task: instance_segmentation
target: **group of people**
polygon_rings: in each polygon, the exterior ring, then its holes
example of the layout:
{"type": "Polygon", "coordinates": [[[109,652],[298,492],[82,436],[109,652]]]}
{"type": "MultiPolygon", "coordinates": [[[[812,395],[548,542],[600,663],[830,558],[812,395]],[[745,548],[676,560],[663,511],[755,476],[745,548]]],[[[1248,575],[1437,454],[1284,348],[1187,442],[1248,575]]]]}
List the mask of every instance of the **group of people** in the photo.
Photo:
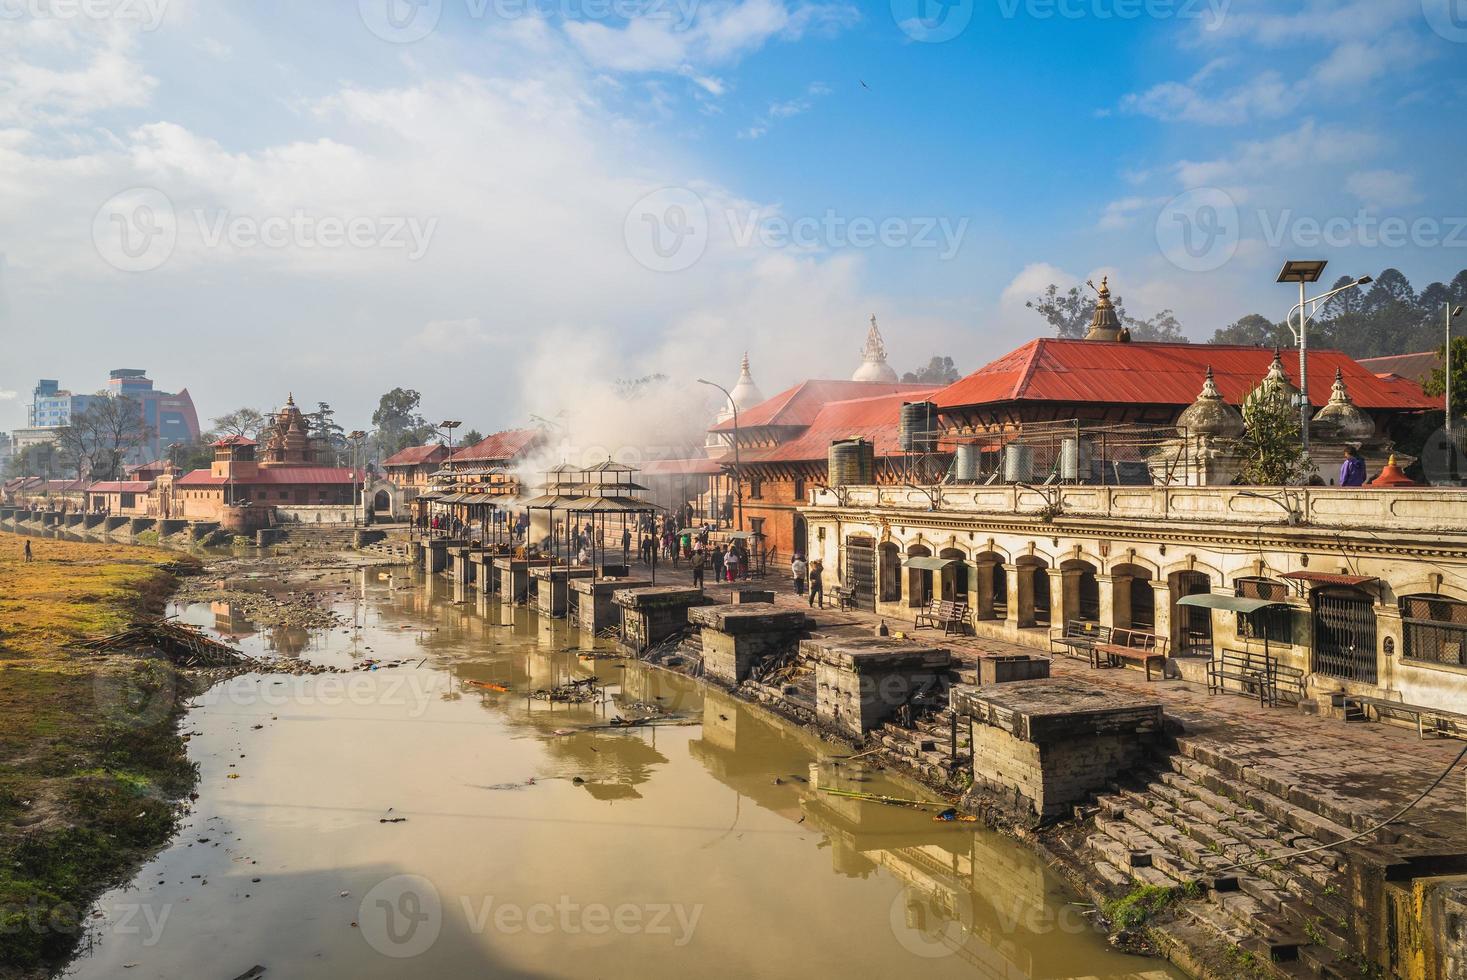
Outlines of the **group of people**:
{"type": "Polygon", "coordinates": [[[715,578],[731,583],[748,578],[751,572],[751,564],[747,543],[742,540],[736,540],[726,547],[721,543],[715,543],[710,549],[707,545],[706,531],[689,543],[689,558],[693,584],[701,588],[705,582],[707,570],[711,567],[715,578]]]}
{"type": "Polygon", "coordinates": [[[824,576],[823,562],[819,558],[807,562],[803,554],[797,552],[791,562],[791,573],[796,594],[805,595],[808,588],[808,606],[824,608],[823,594],[824,576]]]}

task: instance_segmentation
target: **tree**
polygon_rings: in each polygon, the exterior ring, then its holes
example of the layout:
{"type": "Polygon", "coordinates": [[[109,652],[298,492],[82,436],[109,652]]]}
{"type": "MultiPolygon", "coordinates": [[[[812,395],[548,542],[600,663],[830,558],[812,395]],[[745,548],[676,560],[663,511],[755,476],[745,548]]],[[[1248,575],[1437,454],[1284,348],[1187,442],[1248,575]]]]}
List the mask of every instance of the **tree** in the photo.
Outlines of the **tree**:
{"type": "MultiPolygon", "coordinates": [[[[1063,339],[1081,339],[1087,334],[1096,306],[1096,298],[1076,285],[1063,293],[1056,284],[1050,284],[1041,295],[1027,302],[1026,307],[1035,310],[1055,329],[1057,336],[1063,339]]],[[[1141,319],[1128,315],[1120,295],[1112,295],[1112,304],[1119,321],[1128,328],[1133,340],[1178,343],[1187,342],[1182,326],[1171,309],[1166,309],[1147,319],[1141,319]]]]}
{"type": "MultiPolygon", "coordinates": [[[[1451,344],[1451,361],[1452,365],[1451,388],[1451,401],[1454,419],[1461,418],[1467,407],[1467,337],[1453,337],[1451,344]]],[[[1446,377],[1445,364],[1441,363],[1433,369],[1430,377],[1425,380],[1422,386],[1427,394],[1441,397],[1446,391],[1446,377]]],[[[1444,355],[1446,349],[1444,345],[1438,348],[1439,355],[1444,355]]]]}
{"type": "Polygon", "coordinates": [[[1254,313],[1246,315],[1233,323],[1216,331],[1209,343],[1261,347],[1284,347],[1293,345],[1292,335],[1284,323],[1276,323],[1259,314],[1254,313]]]}
{"type": "Polygon", "coordinates": [[[1242,411],[1246,434],[1236,442],[1236,449],[1244,459],[1240,477],[1245,484],[1266,486],[1283,486],[1303,483],[1316,472],[1302,446],[1299,412],[1281,389],[1260,385],[1244,401],[1242,411]]]}
{"type": "Polygon", "coordinates": [[[309,437],[313,440],[318,454],[322,462],[328,462],[332,465],[340,465],[343,457],[350,452],[351,448],[344,429],[334,421],[335,412],[328,403],[318,402],[317,412],[303,415],[307,422],[309,437]]]}
{"type": "Polygon", "coordinates": [[[417,391],[398,387],[380,397],[378,409],[372,415],[372,422],[377,432],[378,450],[381,458],[385,458],[409,447],[423,444],[434,431],[418,411],[422,396],[417,391]]]}
{"type": "Polygon", "coordinates": [[[951,384],[961,377],[951,357],[934,355],[925,366],[914,372],[906,372],[901,379],[903,383],[920,384],[945,385],[951,384]]]}
{"type": "Polygon", "coordinates": [[[238,436],[255,440],[267,423],[262,413],[252,408],[242,407],[212,420],[213,427],[222,436],[238,436]]]}
{"type": "Polygon", "coordinates": [[[52,479],[58,474],[56,447],[50,442],[43,442],[24,447],[6,460],[6,478],[33,477],[52,479]]]}
{"type": "Polygon", "coordinates": [[[211,444],[219,438],[219,433],[205,433],[196,441],[172,444],[167,447],[166,456],[169,462],[182,473],[188,473],[197,470],[209,468],[215,455],[211,444]]]}
{"type": "Polygon", "coordinates": [[[126,460],[150,442],[156,431],[146,422],[140,403],[127,396],[108,397],[104,395],[93,400],[84,411],[73,416],[72,427],[82,431],[80,446],[87,451],[90,477],[96,480],[116,480],[121,478],[126,460]]]}
{"type": "Polygon", "coordinates": [[[485,437],[476,429],[471,428],[462,435],[460,445],[464,447],[471,447],[483,441],[485,437]]]}
{"type": "Polygon", "coordinates": [[[1122,315],[1123,322],[1127,324],[1133,340],[1142,341],[1177,343],[1189,343],[1188,339],[1182,334],[1182,327],[1171,309],[1165,309],[1150,318],[1143,320],[1122,315]]]}
{"type": "MultiPolygon", "coordinates": [[[[1063,339],[1081,339],[1087,334],[1097,301],[1090,294],[1077,285],[1062,293],[1056,284],[1050,284],[1040,296],[1025,303],[1026,307],[1035,310],[1056,330],[1057,336],[1063,339]]],[[[1118,317],[1124,322],[1128,320],[1121,297],[1114,294],[1112,302],[1118,317]]]]}

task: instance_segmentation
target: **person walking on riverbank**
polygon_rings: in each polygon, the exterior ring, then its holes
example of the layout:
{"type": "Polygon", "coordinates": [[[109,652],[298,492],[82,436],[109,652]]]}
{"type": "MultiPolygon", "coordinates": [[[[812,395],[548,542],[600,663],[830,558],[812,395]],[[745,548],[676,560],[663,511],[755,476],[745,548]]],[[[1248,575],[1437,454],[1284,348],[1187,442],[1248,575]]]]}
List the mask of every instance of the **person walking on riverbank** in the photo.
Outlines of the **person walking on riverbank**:
{"type": "Polygon", "coordinates": [[[24,542],[23,557],[23,563],[29,563],[33,562],[33,554],[31,542],[28,540],[24,542]]]}
{"type": "Polygon", "coordinates": [[[700,547],[695,550],[691,560],[693,585],[701,590],[704,586],[704,579],[706,563],[706,552],[700,547]]]}
{"type": "Polygon", "coordinates": [[[809,567],[802,554],[796,553],[791,564],[791,571],[796,595],[804,596],[806,587],[806,579],[809,567]]]}
{"type": "Polygon", "coordinates": [[[813,608],[818,604],[819,608],[823,609],[823,563],[818,558],[809,564],[809,594],[808,605],[813,608]]]}
{"type": "Polygon", "coordinates": [[[740,565],[740,561],[739,554],[736,548],[730,548],[724,558],[726,577],[727,583],[734,583],[738,576],[740,565]]]}

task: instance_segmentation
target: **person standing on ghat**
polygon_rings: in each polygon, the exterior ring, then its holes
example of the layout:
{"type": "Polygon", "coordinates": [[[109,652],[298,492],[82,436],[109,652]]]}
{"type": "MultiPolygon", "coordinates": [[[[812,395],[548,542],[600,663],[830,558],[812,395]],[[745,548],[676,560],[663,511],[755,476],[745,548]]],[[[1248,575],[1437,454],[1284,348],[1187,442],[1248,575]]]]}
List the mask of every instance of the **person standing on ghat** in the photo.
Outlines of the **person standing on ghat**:
{"type": "Polygon", "coordinates": [[[693,585],[702,590],[704,586],[704,576],[706,564],[706,553],[701,546],[695,549],[691,560],[693,585]]]}
{"type": "Polygon", "coordinates": [[[806,578],[808,571],[808,566],[802,554],[796,553],[791,563],[791,572],[796,594],[801,596],[805,595],[806,578]]]}
{"type": "Polygon", "coordinates": [[[814,607],[818,604],[823,610],[823,563],[817,558],[809,564],[809,596],[808,603],[810,607],[814,607]]]}
{"type": "Polygon", "coordinates": [[[629,526],[624,526],[622,535],[623,561],[624,565],[629,563],[630,548],[632,541],[632,534],[629,526]]]}

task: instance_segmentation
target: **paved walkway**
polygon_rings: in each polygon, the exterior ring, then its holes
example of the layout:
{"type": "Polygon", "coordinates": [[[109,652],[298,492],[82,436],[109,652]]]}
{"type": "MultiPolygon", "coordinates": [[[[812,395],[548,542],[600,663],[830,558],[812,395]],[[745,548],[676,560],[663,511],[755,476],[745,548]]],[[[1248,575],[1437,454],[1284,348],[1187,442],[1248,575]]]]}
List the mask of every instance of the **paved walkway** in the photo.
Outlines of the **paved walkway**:
{"type": "MultiPolygon", "coordinates": [[[[1347,722],[1305,713],[1292,706],[1266,707],[1238,695],[1209,695],[1204,685],[1170,678],[1147,683],[1140,668],[1092,669],[1086,661],[1061,656],[1053,659],[1052,676],[1079,675],[1096,684],[1153,695],[1163,702],[1166,715],[1183,726],[1185,739],[1242,766],[1271,774],[1281,789],[1323,804],[1333,820],[1360,831],[1386,819],[1412,800],[1459,756],[1467,744],[1457,739],[1418,738],[1414,729],[1380,722],[1347,722]]],[[[1406,835],[1397,850],[1424,855],[1467,854],[1467,763],[1467,759],[1394,828],[1406,835]]],[[[1034,649],[983,637],[943,637],[939,631],[922,630],[915,635],[949,645],[966,668],[972,668],[980,655],[1034,654],[1034,649]]],[[[813,613],[821,629],[874,629],[883,618],[869,612],[826,609],[813,613]]],[[[784,576],[745,584],[747,588],[774,589],[778,606],[809,608],[784,576]]],[[[688,569],[659,568],[659,581],[678,583],[692,580],[688,569]]],[[[910,622],[887,622],[890,628],[912,634],[910,622]]],[[[708,591],[716,597],[730,586],[710,583],[708,591]]]]}

